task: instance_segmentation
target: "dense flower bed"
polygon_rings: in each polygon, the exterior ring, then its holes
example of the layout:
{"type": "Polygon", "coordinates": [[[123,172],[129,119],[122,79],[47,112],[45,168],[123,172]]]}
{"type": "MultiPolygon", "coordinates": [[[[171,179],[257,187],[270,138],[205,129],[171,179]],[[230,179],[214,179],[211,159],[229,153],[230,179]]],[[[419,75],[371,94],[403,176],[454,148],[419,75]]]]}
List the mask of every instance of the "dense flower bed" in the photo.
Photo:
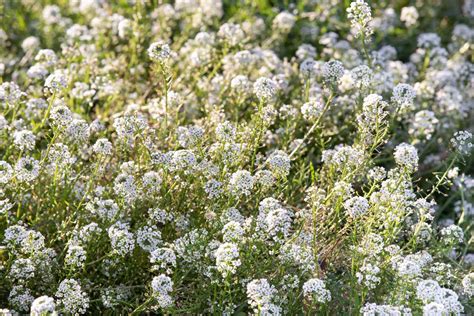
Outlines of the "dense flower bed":
{"type": "Polygon", "coordinates": [[[474,114],[473,1],[337,1],[263,1],[179,0],[170,3],[148,0],[95,0],[43,1],[19,0],[0,3],[0,309],[0,315],[113,315],[154,313],[176,315],[473,315],[474,255],[472,231],[474,212],[473,144],[474,114]]]}

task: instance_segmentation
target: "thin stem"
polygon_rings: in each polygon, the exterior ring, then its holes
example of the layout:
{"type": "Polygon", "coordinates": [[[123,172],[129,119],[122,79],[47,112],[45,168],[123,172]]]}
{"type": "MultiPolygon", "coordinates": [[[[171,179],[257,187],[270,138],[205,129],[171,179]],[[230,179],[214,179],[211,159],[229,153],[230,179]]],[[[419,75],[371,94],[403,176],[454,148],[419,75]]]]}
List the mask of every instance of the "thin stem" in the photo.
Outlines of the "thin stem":
{"type": "Polygon", "coordinates": [[[427,199],[434,194],[438,190],[439,186],[443,183],[446,178],[449,171],[452,167],[456,161],[457,160],[456,158],[458,157],[454,157],[450,163],[446,170],[442,176],[438,181],[431,191],[425,198],[426,199],[427,199]]]}
{"type": "Polygon", "coordinates": [[[325,105],[321,114],[312,126],[305,135],[302,141],[297,146],[290,154],[289,156],[290,158],[294,156],[294,155],[301,147],[317,127],[318,127],[321,120],[324,115],[328,109],[331,102],[335,94],[331,93],[325,105]]]}

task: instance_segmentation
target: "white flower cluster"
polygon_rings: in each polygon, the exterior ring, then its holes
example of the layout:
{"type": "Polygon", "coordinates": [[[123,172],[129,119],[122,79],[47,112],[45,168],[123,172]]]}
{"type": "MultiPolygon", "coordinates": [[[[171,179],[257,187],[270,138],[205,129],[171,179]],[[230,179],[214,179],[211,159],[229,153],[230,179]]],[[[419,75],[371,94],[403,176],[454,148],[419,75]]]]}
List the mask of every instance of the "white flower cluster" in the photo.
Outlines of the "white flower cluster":
{"type": "Polygon", "coordinates": [[[158,62],[163,63],[167,59],[171,57],[171,50],[168,44],[165,43],[161,41],[156,42],[152,43],[148,49],[148,54],[151,60],[158,61],[158,62]]]}
{"type": "Polygon", "coordinates": [[[56,310],[56,305],[54,299],[48,296],[40,296],[33,301],[30,312],[32,316],[51,315],[55,315],[56,313],[55,308],[56,310]]]}
{"type": "Polygon", "coordinates": [[[267,101],[271,100],[276,96],[277,90],[277,86],[275,82],[271,79],[263,77],[259,78],[258,78],[254,84],[254,92],[258,98],[262,101],[266,100],[267,101]]]}
{"type": "Polygon", "coordinates": [[[324,107],[324,105],[320,102],[316,100],[308,102],[305,102],[301,108],[301,112],[304,118],[309,121],[313,121],[320,117],[323,111],[324,107]]]}
{"type": "Polygon", "coordinates": [[[173,282],[170,277],[163,274],[154,277],[151,283],[152,290],[153,296],[157,301],[158,305],[162,308],[170,307],[173,303],[173,299],[170,294],[173,290],[173,282]]]}
{"type": "Polygon", "coordinates": [[[423,315],[441,315],[446,314],[461,315],[465,308],[460,304],[458,295],[453,291],[449,289],[441,287],[435,280],[423,280],[416,286],[416,294],[417,298],[425,303],[423,310],[423,315]]]}
{"type": "Polygon", "coordinates": [[[452,139],[451,138],[451,142],[454,148],[462,154],[466,155],[470,154],[474,146],[472,133],[468,131],[459,131],[455,132],[452,139]]]}
{"type": "Polygon", "coordinates": [[[245,170],[240,170],[234,173],[233,173],[231,177],[229,182],[230,190],[236,194],[237,195],[250,195],[252,189],[254,185],[254,178],[250,173],[249,171],[245,170]]]}
{"type": "Polygon", "coordinates": [[[370,263],[367,263],[360,268],[359,272],[355,273],[359,284],[363,284],[365,286],[370,289],[375,289],[380,282],[381,280],[379,276],[378,276],[380,272],[380,268],[370,263]]]}
{"type": "Polygon", "coordinates": [[[241,264],[239,257],[239,252],[237,244],[227,242],[222,244],[218,248],[215,253],[217,270],[225,277],[231,274],[235,274],[238,268],[241,264]]]}
{"type": "Polygon", "coordinates": [[[80,284],[74,279],[64,279],[60,284],[57,290],[55,295],[57,298],[57,303],[61,308],[65,312],[72,314],[84,314],[89,306],[89,298],[86,293],[82,291],[80,284]]]}
{"type": "Polygon", "coordinates": [[[463,243],[464,241],[464,233],[462,228],[456,225],[450,225],[450,226],[443,228],[441,231],[442,240],[446,243],[449,244],[454,244],[463,243]]]}
{"type": "Polygon", "coordinates": [[[331,299],[331,295],[330,291],[326,289],[326,286],[323,280],[315,278],[313,278],[306,281],[303,285],[303,290],[304,296],[309,298],[310,300],[314,300],[319,303],[323,304],[329,302],[331,299]]]}
{"type": "Polygon", "coordinates": [[[411,145],[406,143],[402,143],[395,148],[394,157],[396,162],[400,167],[405,168],[410,172],[416,171],[418,167],[418,159],[419,161],[417,149],[411,145]]]}
{"type": "Polygon", "coordinates": [[[271,302],[275,299],[276,291],[275,287],[270,284],[267,279],[255,279],[248,283],[246,291],[249,305],[253,308],[256,314],[258,315],[266,311],[273,311],[273,313],[265,313],[265,315],[279,315],[281,312],[279,307],[271,302]]]}
{"type": "Polygon", "coordinates": [[[352,1],[349,8],[347,8],[347,18],[351,21],[351,25],[353,33],[357,36],[363,34],[368,38],[373,32],[369,25],[372,20],[372,16],[370,6],[363,0],[356,0],[352,1]]]}
{"type": "Polygon", "coordinates": [[[344,206],[349,216],[353,217],[351,218],[356,218],[363,215],[368,211],[369,207],[369,203],[366,198],[362,197],[353,197],[344,202],[344,206]]]}

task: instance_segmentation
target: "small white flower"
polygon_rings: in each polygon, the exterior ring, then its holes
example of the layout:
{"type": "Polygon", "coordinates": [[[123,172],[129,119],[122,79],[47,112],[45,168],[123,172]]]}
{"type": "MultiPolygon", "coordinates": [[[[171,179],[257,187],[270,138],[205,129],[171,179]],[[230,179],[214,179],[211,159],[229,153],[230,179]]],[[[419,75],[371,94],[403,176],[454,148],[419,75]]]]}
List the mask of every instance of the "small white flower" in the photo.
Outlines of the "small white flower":
{"type": "Polygon", "coordinates": [[[304,296],[309,298],[310,300],[314,300],[319,303],[323,304],[328,302],[331,301],[331,294],[329,290],[327,290],[324,281],[316,278],[312,278],[305,282],[303,286],[303,290],[304,296]]]}
{"type": "Polygon", "coordinates": [[[252,188],[253,190],[254,182],[254,177],[248,171],[244,170],[240,170],[234,173],[233,173],[230,179],[229,184],[229,190],[237,195],[250,195],[252,188]]]}
{"type": "Polygon", "coordinates": [[[153,292],[153,296],[157,301],[158,305],[162,308],[170,307],[173,303],[173,300],[170,294],[173,290],[173,281],[166,275],[162,274],[153,278],[151,283],[151,287],[153,292]]]}
{"type": "Polygon", "coordinates": [[[254,84],[254,92],[259,99],[262,100],[267,100],[265,101],[272,100],[276,95],[277,91],[277,87],[276,83],[272,80],[264,77],[262,77],[257,79],[257,80],[254,84]]]}
{"type": "Polygon", "coordinates": [[[397,164],[402,167],[406,168],[410,172],[416,171],[418,167],[418,156],[417,149],[411,145],[406,143],[402,143],[395,148],[394,157],[397,164]]]}
{"type": "Polygon", "coordinates": [[[56,71],[47,77],[45,83],[45,87],[49,88],[52,92],[56,92],[56,93],[61,91],[67,87],[68,83],[67,77],[65,76],[63,71],[57,70],[56,71]]]}
{"type": "Polygon", "coordinates": [[[349,215],[354,218],[358,217],[364,214],[368,211],[369,207],[369,203],[367,199],[363,197],[357,196],[358,197],[353,197],[344,202],[344,206],[349,215]]]}
{"type": "Polygon", "coordinates": [[[40,296],[34,300],[31,306],[31,311],[30,309],[31,316],[53,315],[53,316],[57,314],[55,310],[56,306],[54,299],[48,296],[40,296]]]}
{"type": "Polygon", "coordinates": [[[225,277],[231,274],[235,274],[238,268],[241,264],[239,257],[239,251],[237,245],[233,243],[222,243],[216,251],[215,255],[216,259],[216,263],[217,269],[225,277]]]}
{"type": "Polygon", "coordinates": [[[169,45],[162,41],[158,41],[151,44],[147,51],[150,58],[151,59],[158,62],[162,63],[164,62],[171,57],[171,50],[169,46],[169,45]]]}

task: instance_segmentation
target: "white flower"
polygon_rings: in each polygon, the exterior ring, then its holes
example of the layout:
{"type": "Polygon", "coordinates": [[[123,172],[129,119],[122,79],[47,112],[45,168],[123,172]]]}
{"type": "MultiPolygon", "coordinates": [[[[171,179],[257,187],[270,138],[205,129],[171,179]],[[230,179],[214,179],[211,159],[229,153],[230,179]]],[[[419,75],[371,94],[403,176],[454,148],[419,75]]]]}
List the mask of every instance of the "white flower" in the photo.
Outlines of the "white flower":
{"type": "Polygon", "coordinates": [[[250,91],[251,87],[250,81],[249,80],[247,76],[243,75],[236,75],[231,81],[231,88],[237,92],[238,93],[246,93],[250,91]]]}
{"type": "MultiPolygon", "coordinates": [[[[150,255],[150,261],[153,265],[153,269],[156,270],[162,269],[166,269],[169,267],[176,267],[176,255],[174,251],[170,248],[157,248],[151,252],[150,255]]],[[[172,272],[169,270],[167,270],[167,272],[172,272]]]]}
{"type": "Polygon", "coordinates": [[[276,95],[277,91],[277,87],[276,83],[272,80],[264,77],[261,77],[257,79],[257,80],[254,84],[253,88],[256,95],[260,100],[267,100],[265,101],[272,100],[276,95]]]}
{"type": "Polygon", "coordinates": [[[412,121],[409,129],[409,133],[415,136],[419,137],[423,137],[429,140],[435,130],[435,128],[439,121],[435,116],[434,112],[427,110],[423,110],[416,113],[412,121]]]}
{"type": "Polygon", "coordinates": [[[229,187],[230,191],[237,195],[250,195],[252,188],[253,190],[254,182],[254,177],[248,171],[244,170],[240,170],[232,174],[229,183],[229,187]]]}
{"type": "Polygon", "coordinates": [[[22,157],[20,159],[15,166],[15,175],[19,182],[27,182],[32,181],[38,177],[39,175],[40,167],[39,162],[35,159],[31,157],[22,157]]]}
{"type": "Polygon", "coordinates": [[[149,47],[147,51],[150,58],[151,59],[158,62],[162,63],[164,62],[171,57],[171,50],[169,46],[169,45],[162,41],[159,41],[152,43],[149,47]]]}
{"type": "Polygon", "coordinates": [[[33,316],[52,315],[53,316],[57,314],[55,310],[56,307],[54,299],[48,296],[40,296],[34,300],[31,306],[31,311],[30,309],[31,316],[33,316]]]}
{"type": "Polygon", "coordinates": [[[81,143],[85,142],[89,139],[90,133],[89,125],[85,120],[79,119],[73,119],[68,126],[65,132],[71,141],[77,143],[81,143]]]}
{"type": "Polygon", "coordinates": [[[474,147],[472,134],[468,131],[458,131],[456,132],[455,132],[452,139],[451,138],[451,143],[456,150],[465,155],[469,155],[474,147]]]}
{"type": "Polygon", "coordinates": [[[72,114],[71,110],[67,107],[61,102],[62,103],[57,103],[53,104],[53,108],[51,109],[50,118],[53,122],[53,124],[62,127],[67,127],[70,123],[72,120],[72,114]]]}
{"type": "Polygon", "coordinates": [[[345,70],[343,65],[340,61],[336,60],[332,60],[323,64],[323,75],[325,82],[329,84],[334,85],[338,84],[340,80],[344,74],[345,70]]]}
{"type": "Polygon", "coordinates": [[[221,141],[229,142],[233,141],[236,135],[236,129],[234,125],[228,121],[226,121],[217,125],[216,130],[217,131],[215,131],[217,139],[221,141]]]}
{"type": "Polygon", "coordinates": [[[448,244],[463,243],[464,241],[464,233],[462,228],[456,225],[451,225],[447,227],[446,227],[441,230],[442,241],[448,244]]]}
{"type": "Polygon", "coordinates": [[[236,244],[227,242],[220,245],[215,254],[217,270],[225,277],[231,274],[235,274],[238,268],[241,264],[239,257],[239,252],[238,248],[236,244]]]}
{"type": "Polygon", "coordinates": [[[65,264],[71,267],[72,268],[82,268],[86,259],[86,254],[87,254],[83,247],[76,245],[70,245],[68,248],[65,259],[65,264]]]}
{"type": "Polygon", "coordinates": [[[66,279],[61,282],[55,295],[58,299],[57,302],[61,309],[61,311],[72,314],[85,314],[89,306],[89,299],[86,293],[82,291],[81,287],[77,281],[73,279],[66,279]]]}
{"type": "Polygon", "coordinates": [[[11,290],[8,297],[8,300],[11,306],[16,309],[22,311],[26,312],[29,310],[30,306],[34,300],[34,298],[31,294],[31,291],[27,288],[21,285],[14,285],[11,290]]]}
{"type": "Polygon", "coordinates": [[[403,109],[413,105],[413,102],[416,96],[416,92],[413,88],[413,87],[407,84],[401,83],[396,86],[393,90],[392,101],[403,109]]]}
{"type": "Polygon", "coordinates": [[[423,316],[447,316],[448,314],[447,310],[445,309],[444,305],[436,302],[431,302],[423,307],[423,316]]]}
{"type": "Polygon", "coordinates": [[[328,302],[331,301],[331,295],[330,291],[326,289],[326,286],[323,280],[315,278],[312,278],[305,282],[303,286],[303,290],[304,296],[309,298],[310,300],[314,300],[319,303],[323,304],[328,302]]]}
{"type": "Polygon", "coordinates": [[[422,280],[422,281],[418,283],[416,290],[416,294],[418,298],[419,299],[424,302],[427,302],[439,300],[439,299],[441,295],[441,288],[437,282],[433,280],[422,280]]]}
{"type": "Polygon", "coordinates": [[[151,252],[157,249],[158,245],[161,244],[162,240],[161,232],[158,230],[156,226],[144,226],[137,230],[136,235],[137,240],[137,244],[143,249],[146,251],[151,252]]]}
{"type": "Polygon", "coordinates": [[[45,87],[49,88],[52,92],[59,92],[66,88],[68,84],[67,78],[64,73],[63,71],[57,70],[55,72],[49,75],[46,79],[45,83],[45,87]]]}
{"type": "Polygon", "coordinates": [[[419,35],[417,40],[417,44],[419,48],[431,49],[436,47],[440,47],[441,39],[438,34],[434,33],[423,33],[419,35]]]}
{"type": "Polygon", "coordinates": [[[170,306],[173,304],[173,300],[170,294],[173,290],[173,281],[166,275],[162,274],[153,278],[151,284],[153,297],[157,300],[158,304],[161,308],[165,308],[170,306]]]}
{"type": "Polygon", "coordinates": [[[232,220],[225,224],[222,230],[223,240],[226,242],[238,242],[242,240],[245,233],[245,232],[240,223],[232,220]]]}
{"type": "Polygon", "coordinates": [[[474,272],[470,272],[472,273],[467,274],[462,280],[463,289],[465,294],[469,297],[470,297],[474,296],[474,272]]]}
{"type": "Polygon", "coordinates": [[[0,161],[0,184],[7,184],[13,176],[13,169],[10,164],[5,161],[0,161]]]}
{"type": "Polygon", "coordinates": [[[274,19],[272,23],[273,24],[273,28],[284,33],[288,33],[293,27],[296,21],[296,17],[292,14],[286,11],[282,11],[284,12],[279,13],[274,19]]]}
{"type": "Polygon", "coordinates": [[[372,20],[371,10],[369,5],[363,0],[356,0],[352,1],[350,6],[347,10],[347,17],[351,23],[352,31],[355,35],[357,37],[363,34],[367,37],[371,35],[373,32],[369,25],[372,20]]]}
{"type": "Polygon", "coordinates": [[[316,62],[311,58],[307,58],[301,62],[299,69],[304,78],[309,78],[314,75],[316,74],[317,68],[316,69],[317,65],[316,62]]]}
{"type": "Polygon", "coordinates": [[[133,233],[129,232],[129,228],[127,224],[125,224],[118,222],[108,228],[108,235],[110,239],[112,247],[115,253],[121,256],[124,256],[128,254],[131,254],[135,247],[135,242],[133,233]]]}
{"type": "Polygon", "coordinates": [[[369,207],[369,203],[367,199],[363,197],[357,196],[358,197],[353,197],[344,202],[344,206],[349,215],[354,218],[358,217],[364,214],[368,211],[369,207]]]}
{"type": "Polygon", "coordinates": [[[375,289],[382,279],[378,276],[380,272],[381,271],[379,267],[370,263],[366,263],[360,268],[359,272],[355,273],[358,279],[358,283],[363,285],[370,289],[375,289]]]}
{"type": "Polygon", "coordinates": [[[56,54],[53,50],[49,49],[41,49],[43,50],[39,50],[34,59],[36,61],[49,67],[54,65],[58,62],[58,58],[56,54]]]}
{"type": "Polygon", "coordinates": [[[312,100],[309,102],[304,103],[302,107],[301,108],[301,112],[303,116],[303,118],[309,121],[314,121],[320,117],[323,111],[324,107],[324,105],[320,102],[316,100],[312,100]]]}
{"type": "Polygon", "coordinates": [[[256,279],[248,283],[246,288],[247,296],[249,300],[249,305],[258,310],[258,308],[270,304],[272,299],[276,293],[276,290],[274,286],[270,285],[267,279],[256,279]]]}
{"type": "Polygon", "coordinates": [[[402,143],[395,148],[394,157],[397,164],[401,167],[408,168],[406,169],[410,172],[416,171],[418,167],[418,156],[417,149],[411,145],[406,143],[402,143]]]}
{"type": "Polygon", "coordinates": [[[408,28],[414,25],[416,25],[419,15],[417,10],[416,7],[412,6],[406,6],[408,7],[404,7],[401,9],[400,20],[406,24],[404,25],[408,28]]]}
{"type": "Polygon", "coordinates": [[[267,160],[268,168],[278,177],[286,177],[289,173],[291,165],[291,162],[289,156],[284,152],[280,150],[276,150],[278,151],[273,152],[267,160]]]}
{"type": "Polygon", "coordinates": [[[221,25],[217,33],[217,36],[222,39],[231,46],[235,46],[242,42],[245,38],[245,34],[239,25],[231,23],[226,23],[222,25],[221,25]]]}
{"type": "Polygon", "coordinates": [[[113,147],[111,142],[108,139],[104,138],[99,138],[93,146],[93,151],[98,154],[103,155],[111,155],[113,147]]]}
{"type": "Polygon", "coordinates": [[[23,50],[23,51],[28,52],[36,50],[40,45],[40,42],[38,38],[34,36],[30,36],[26,38],[25,38],[22,43],[21,46],[23,50]]]}

